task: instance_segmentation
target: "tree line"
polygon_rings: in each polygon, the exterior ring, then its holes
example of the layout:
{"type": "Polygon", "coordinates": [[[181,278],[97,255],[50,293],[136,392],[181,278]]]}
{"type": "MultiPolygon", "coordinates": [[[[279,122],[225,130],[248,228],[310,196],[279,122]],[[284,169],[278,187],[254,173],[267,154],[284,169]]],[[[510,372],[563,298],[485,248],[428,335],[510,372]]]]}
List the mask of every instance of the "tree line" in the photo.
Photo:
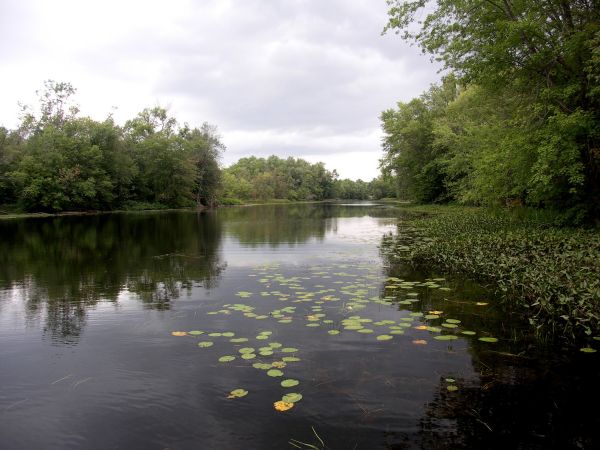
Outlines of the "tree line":
{"type": "Polygon", "coordinates": [[[20,210],[46,212],[148,208],[172,208],[214,204],[220,183],[219,157],[225,148],[214,126],[204,123],[199,129],[180,124],[161,107],[146,108],[123,126],[118,126],[110,116],[104,122],[78,116],[78,108],[71,102],[75,90],[70,84],[48,81],[40,98],[39,112],[26,107],[19,127],[15,131],[0,127],[0,204],[16,204],[20,210]]]}
{"type": "Polygon", "coordinates": [[[273,155],[267,158],[248,157],[240,159],[237,163],[223,170],[222,183],[223,181],[222,195],[225,201],[230,200],[246,201],[251,200],[285,199],[292,201],[317,201],[331,199],[351,199],[362,200],[372,198],[395,197],[395,191],[393,180],[380,178],[367,182],[361,180],[339,179],[338,175],[336,170],[330,171],[326,169],[323,163],[311,163],[303,159],[290,157],[285,159],[273,155]]]}
{"type": "Polygon", "coordinates": [[[385,29],[401,33],[403,38],[416,43],[444,65],[446,75],[441,83],[433,86],[419,97],[382,113],[384,158],[380,161],[383,173],[394,178],[398,184],[399,196],[419,202],[456,202],[481,205],[524,205],[555,210],[568,222],[580,222],[600,218],[600,3],[590,0],[565,1],[561,0],[528,1],[508,0],[440,0],[425,8],[426,1],[389,0],[389,21],[385,29]]]}

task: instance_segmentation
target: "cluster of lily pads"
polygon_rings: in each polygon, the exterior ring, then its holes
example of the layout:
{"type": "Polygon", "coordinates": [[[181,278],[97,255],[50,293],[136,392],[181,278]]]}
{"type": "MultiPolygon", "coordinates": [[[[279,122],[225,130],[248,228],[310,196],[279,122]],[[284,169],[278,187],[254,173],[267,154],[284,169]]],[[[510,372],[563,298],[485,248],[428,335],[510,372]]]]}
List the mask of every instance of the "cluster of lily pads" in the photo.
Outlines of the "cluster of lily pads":
{"type": "MultiPolygon", "coordinates": [[[[383,276],[377,266],[364,264],[355,266],[352,273],[342,270],[351,267],[343,264],[308,268],[303,276],[287,277],[278,272],[278,265],[258,268],[248,276],[256,277],[261,289],[255,292],[240,291],[236,294],[241,302],[224,304],[220,309],[206,312],[208,316],[223,315],[240,315],[245,318],[258,321],[260,328],[252,337],[238,336],[231,332],[214,331],[206,332],[198,330],[172,332],[176,336],[197,336],[204,335],[211,338],[227,338],[234,346],[235,351],[217,358],[218,363],[227,364],[236,361],[249,361],[253,368],[264,372],[268,377],[281,378],[281,387],[290,388],[300,385],[300,380],[284,377],[283,369],[290,363],[300,362],[297,348],[270,341],[265,345],[252,345],[249,341],[269,341],[273,336],[286,335],[286,326],[304,326],[329,336],[361,335],[376,342],[392,341],[395,337],[406,334],[411,329],[412,345],[426,345],[428,341],[415,335],[415,330],[427,332],[436,341],[450,341],[465,337],[477,336],[480,342],[495,343],[498,339],[487,334],[465,329],[459,319],[449,317],[441,310],[419,310],[423,307],[422,294],[437,290],[442,292],[451,290],[443,278],[428,279],[418,282],[383,276]],[[367,307],[374,304],[385,305],[388,309],[390,319],[376,320],[369,316],[367,307]],[[311,282],[310,290],[305,285],[307,281],[311,282]]],[[[286,393],[272,405],[279,411],[288,410],[303,398],[301,392],[286,393]]],[[[246,397],[248,391],[238,387],[229,393],[230,398],[246,397]]],[[[196,344],[202,348],[212,347],[214,341],[202,339],[196,344]]],[[[476,306],[485,307],[488,302],[478,302],[476,306]]],[[[448,385],[449,391],[456,390],[448,385]]]]}

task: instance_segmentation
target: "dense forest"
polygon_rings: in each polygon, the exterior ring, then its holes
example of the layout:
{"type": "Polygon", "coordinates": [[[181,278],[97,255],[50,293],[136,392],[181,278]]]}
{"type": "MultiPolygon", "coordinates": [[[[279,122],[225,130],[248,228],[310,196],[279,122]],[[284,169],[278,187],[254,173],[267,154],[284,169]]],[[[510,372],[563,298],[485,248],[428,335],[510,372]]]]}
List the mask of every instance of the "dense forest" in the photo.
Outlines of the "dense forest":
{"type": "Polygon", "coordinates": [[[390,18],[385,31],[395,31],[443,64],[446,74],[441,84],[433,87],[419,97],[382,113],[385,155],[381,162],[383,173],[397,180],[401,197],[424,203],[453,201],[478,205],[526,205],[558,211],[566,222],[581,222],[600,217],[600,6],[597,1],[522,1],[442,0],[437,2],[388,0],[390,18]]]}
{"type": "Polygon", "coordinates": [[[308,201],[334,199],[353,199],[362,200],[372,198],[394,197],[396,192],[394,181],[390,177],[386,178],[381,177],[368,182],[360,180],[339,179],[336,170],[330,171],[326,169],[323,163],[312,164],[302,159],[291,158],[283,159],[273,155],[267,158],[248,157],[240,159],[237,163],[223,170],[222,180],[223,180],[222,194],[224,203],[235,199],[239,201],[281,199],[293,201],[308,201]]]}
{"type": "Polygon", "coordinates": [[[49,81],[40,97],[40,111],[35,112],[25,107],[20,126],[15,130],[0,129],[0,204],[16,205],[20,210],[46,212],[148,208],[184,207],[196,204],[210,205],[215,202],[220,182],[219,158],[224,149],[215,127],[205,123],[199,128],[191,128],[186,124],[180,125],[161,107],[146,109],[120,127],[109,117],[101,122],[78,116],[78,108],[71,102],[75,90],[70,84],[49,81]]]}
{"type": "Polygon", "coordinates": [[[162,107],[147,108],[120,127],[110,116],[102,122],[79,116],[73,100],[75,90],[70,84],[48,81],[40,95],[39,112],[25,106],[19,126],[15,131],[0,127],[0,205],[11,211],[44,212],[131,209],[156,209],[243,203],[248,201],[281,199],[292,201],[316,201],[332,199],[360,199],[395,197],[397,182],[391,177],[380,177],[370,182],[339,179],[336,170],[328,171],[322,163],[312,164],[302,159],[272,157],[266,158],[246,157],[224,170],[219,162],[225,147],[215,127],[205,122],[199,129],[180,124],[162,107]]]}

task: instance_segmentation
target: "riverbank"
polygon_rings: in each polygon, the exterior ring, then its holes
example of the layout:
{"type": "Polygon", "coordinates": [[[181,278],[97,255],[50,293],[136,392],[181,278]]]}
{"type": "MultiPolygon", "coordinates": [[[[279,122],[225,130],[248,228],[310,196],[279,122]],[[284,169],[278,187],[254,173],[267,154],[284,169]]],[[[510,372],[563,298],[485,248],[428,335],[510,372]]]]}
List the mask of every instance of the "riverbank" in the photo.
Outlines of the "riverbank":
{"type": "Polygon", "coordinates": [[[401,206],[404,215],[396,237],[388,243],[388,252],[392,258],[405,260],[416,266],[434,266],[448,272],[461,274],[488,284],[496,291],[508,307],[520,309],[538,334],[584,342],[585,348],[600,347],[600,294],[600,231],[579,228],[560,228],[552,225],[551,216],[529,211],[490,211],[479,208],[427,206],[401,206]]]}

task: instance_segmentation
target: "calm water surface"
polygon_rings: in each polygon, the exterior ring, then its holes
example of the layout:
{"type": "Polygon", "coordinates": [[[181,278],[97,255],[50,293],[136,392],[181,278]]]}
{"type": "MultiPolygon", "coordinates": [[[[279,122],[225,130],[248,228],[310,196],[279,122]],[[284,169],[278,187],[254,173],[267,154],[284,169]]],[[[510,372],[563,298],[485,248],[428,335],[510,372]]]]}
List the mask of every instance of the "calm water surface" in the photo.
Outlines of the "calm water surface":
{"type": "Polygon", "coordinates": [[[500,308],[484,288],[468,281],[412,271],[409,267],[388,262],[381,238],[397,229],[397,210],[382,205],[342,205],[263,206],[223,209],[202,215],[191,212],[137,213],[0,221],[0,449],[285,449],[306,444],[333,449],[476,448],[598,448],[600,372],[596,355],[584,355],[567,348],[543,345],[528,334],[521,319],[500,308]],[[288,392],[303,395],[287,412],[277,412],[272,405],[288,392]],[[275,378],[266,374],[273,362],[284,375],[275,378]],[[248,390],[244,398],[226,398],[233,389],[248,390]],[[300,383],[286,388],[279,383],[288,378],[300,383]],[[219,362],[220,356],[236,356],[231,362],[219,362]],[[498,342],[482,342],[480,337],[495,337],[498,342]]]}

